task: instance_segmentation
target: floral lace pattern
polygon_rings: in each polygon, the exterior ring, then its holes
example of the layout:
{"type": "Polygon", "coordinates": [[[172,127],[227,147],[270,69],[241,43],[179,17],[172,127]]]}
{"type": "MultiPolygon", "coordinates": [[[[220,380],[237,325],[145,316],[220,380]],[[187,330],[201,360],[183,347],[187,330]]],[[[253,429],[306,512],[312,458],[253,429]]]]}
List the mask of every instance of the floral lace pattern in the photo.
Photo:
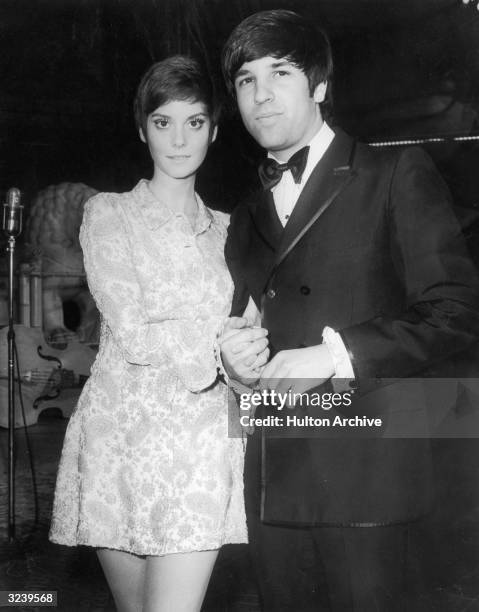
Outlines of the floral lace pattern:
{"type": "Polygon", "coordinates": [[[82,544],[124,550],[138,554],[155,555],[219,548],[223,544],[247,541],[243,497],[243,445],[240,439],[228,438],[227,388],[217,380],[217,368],[213,348],[216,335],[229,311],[233,287],[223,256],[228,215],[207,209],[199,199],[199,213],[193,230],[185,216],[171,211],[150,192],[146,181],[141,181],[131,192],[123,194],[100,193],[87,202],[80,237],[90,290],[102,315],[101,337],[98,355],[67,429],[57,480],[50,537],[52,541],[68,545],[82,544]]]}

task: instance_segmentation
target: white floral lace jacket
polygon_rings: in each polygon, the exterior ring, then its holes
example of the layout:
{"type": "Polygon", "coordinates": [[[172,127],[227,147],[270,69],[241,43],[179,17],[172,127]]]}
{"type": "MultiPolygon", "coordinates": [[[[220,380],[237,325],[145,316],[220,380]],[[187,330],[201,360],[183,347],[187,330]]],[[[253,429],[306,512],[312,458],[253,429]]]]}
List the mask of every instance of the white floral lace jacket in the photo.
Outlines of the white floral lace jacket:
{"type": "Polygon", "coordinates": [[[142,366],[153,366],[177,376],[188,390],[198,392],[213,384],[217,377],[217,366],[212,348],[224,320],[228,315],[233,286],[225,267],[223,251],[229,215],[206,208],[199,198],[199,214],[193,231],[184,215],[175,213],[155,198],[143,179],[133,191],[125,194],[101,193],[87,201],[80,236],[89,287],[102,315],[102,341],[95,367],[108,363],[111,372],[119,370],[120,362],[142,366]]]}

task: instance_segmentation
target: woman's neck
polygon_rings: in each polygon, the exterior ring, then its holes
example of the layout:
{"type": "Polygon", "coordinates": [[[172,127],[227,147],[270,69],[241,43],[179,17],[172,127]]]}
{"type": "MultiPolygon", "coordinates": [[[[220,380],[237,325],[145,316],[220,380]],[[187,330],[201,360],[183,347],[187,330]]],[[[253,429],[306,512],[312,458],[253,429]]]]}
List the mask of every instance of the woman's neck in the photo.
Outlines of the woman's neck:
{"type": "Polygon", "coordinates": [[[172,210],[177,212],[186,214],[189,218],[196,215],[198,206],[196,201],[194,188],[195,180],[194,176],[183,179],[175,179],[168,176],[159,175],[155,173],[149,184],[151,191],[172,210]]]}

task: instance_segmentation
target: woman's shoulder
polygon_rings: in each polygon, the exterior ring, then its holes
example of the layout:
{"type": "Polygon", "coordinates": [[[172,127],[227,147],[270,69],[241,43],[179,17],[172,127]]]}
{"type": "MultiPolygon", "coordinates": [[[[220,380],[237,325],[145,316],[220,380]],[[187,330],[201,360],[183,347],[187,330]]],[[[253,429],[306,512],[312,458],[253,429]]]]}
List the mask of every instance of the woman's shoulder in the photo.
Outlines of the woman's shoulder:
{"type": "Polygon", "coordinates": [[[133,190],[125,192],[100,192],[91,197],[85,202],[84,209],[84,216],[94,215],[108,215],[117,214],[121,211],[125,211],[134,199],[135,187],[133,190]]]}
{"type": "Polygon", "coordinates": [[[213,227],[219,230],[221,234],[226,234],[226,232],[230,222],[230,215],[227,213],[216,209],[205,203],[201,196],[196,192],[195,194],[198,202],[205,212],[211,218],[213,227]]]}
{"type": "Polygon", "coordinates": [[[220,227],[226,230],[229,225],[230,221],[230,214],[207,207],[209,211],[213,218],[214,223],[220,227]]]}
{"type": "Polygon", "coordinates": [[[131,192],[118,193],[116,192],[100,192],[87,200],[84,206],[82,223],[83,229],[99,226],[110,226],[113,230],[124,224],[123,218],[128,205],[132,198],[131,192]]]}
{"type": "Polygon", "coordinates": [[[85,204],[85,208],[115,207],[115,206],[127,201],[131,200],[132,196],[132,192],[131,191],[127,192],[120,193],[114,192],[100,192],[91,197],[87,200],[85,204]]]}

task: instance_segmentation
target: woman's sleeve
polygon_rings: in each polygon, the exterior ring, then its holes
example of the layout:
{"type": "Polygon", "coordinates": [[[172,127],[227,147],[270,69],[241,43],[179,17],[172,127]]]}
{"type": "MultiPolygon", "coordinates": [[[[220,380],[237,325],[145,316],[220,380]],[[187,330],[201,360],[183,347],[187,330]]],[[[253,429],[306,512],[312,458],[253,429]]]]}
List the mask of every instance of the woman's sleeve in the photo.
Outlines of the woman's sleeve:
{"type": "Polygon", "coordinates": [[[213,350],[217,334],[223,322],[223,317],[216,316],[201,320],[186,319],[157,321],[150,320],[144,304],[144,300],[133,262],[124,220],[113,197],[100,194],[86,202],[80,234],[80,241],[83,251],[85,268],[90,291],[104,320],[122,351],[125,360],[131,364],[159,366],[169,362],[187,388],[195,392],[201,391],[214,383],[217,377],[217,368],[213,350]]]}

